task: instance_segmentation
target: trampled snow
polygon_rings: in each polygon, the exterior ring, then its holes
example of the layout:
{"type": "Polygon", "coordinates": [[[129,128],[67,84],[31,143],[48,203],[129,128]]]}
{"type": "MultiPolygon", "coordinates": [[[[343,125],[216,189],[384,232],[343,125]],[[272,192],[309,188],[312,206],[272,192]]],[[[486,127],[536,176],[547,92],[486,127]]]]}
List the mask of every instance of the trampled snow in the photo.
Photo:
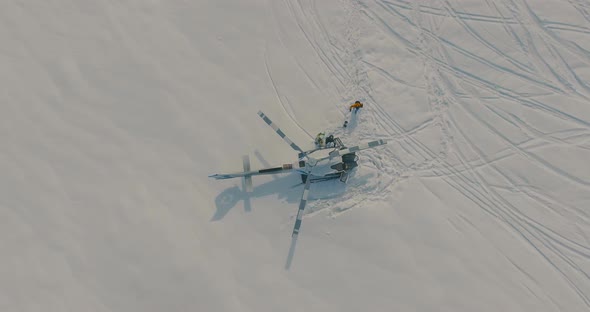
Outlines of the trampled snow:
{"type": "Polygon", "coordinates": [[[590,5],[589,1],[404,1],[400,0],[170,1],[3,1],[0,10],[0,311],[586,311],[590,309],[590,5]],[[297,244],[291,249],[291,234],[303,186],[297,174],[255,177],[252,194],[245,192],[241,180],[209,180],[208,175],[242,170],[241,155],[250,154],[253,170],[297,161],[297,155],[256,115],[260,109],[303,149],[312,148],[316,133],[336,134],[348,146],[381,138],[389,144],[360,152],[359,166],[345,185],[335,181],[313,183],[297,244]],[[366,104],[347,128],[341,128],[355,99],[366,104]]]}

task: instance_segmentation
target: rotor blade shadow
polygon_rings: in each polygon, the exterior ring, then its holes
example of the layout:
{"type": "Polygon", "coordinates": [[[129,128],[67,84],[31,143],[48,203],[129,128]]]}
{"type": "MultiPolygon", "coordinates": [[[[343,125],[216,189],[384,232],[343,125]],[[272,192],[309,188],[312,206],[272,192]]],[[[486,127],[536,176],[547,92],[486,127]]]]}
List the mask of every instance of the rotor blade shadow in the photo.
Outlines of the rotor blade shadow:
{"type": "MultiPolygon", "coordinates": [[[[272,167],[272,166],[257,149],[256,151],[255,149],[254,154],[258,160],[263,166],[264,167],[268,168],[272,167]]],[[[278,179],[278,177],[276,176],[272,176],[273,179],[278,179]]]]}
{"type": "Polygon", "coordinates": [[[248,191],[247,193],[247,188],[246,183],[244,179],[242,179],[242,189],[241,187],[243,197],[244,205],[244,210],[247,212],[251,212],[251,203],[250,199],[251,195],[248,191]]]}
{"type": "Polygon", "coordinates": [[[285,270],[289,270],[291,266],[294,256],[296,246],[298,237],[298,235],[293,235],[292,238],[285,266],[285,270]]]}

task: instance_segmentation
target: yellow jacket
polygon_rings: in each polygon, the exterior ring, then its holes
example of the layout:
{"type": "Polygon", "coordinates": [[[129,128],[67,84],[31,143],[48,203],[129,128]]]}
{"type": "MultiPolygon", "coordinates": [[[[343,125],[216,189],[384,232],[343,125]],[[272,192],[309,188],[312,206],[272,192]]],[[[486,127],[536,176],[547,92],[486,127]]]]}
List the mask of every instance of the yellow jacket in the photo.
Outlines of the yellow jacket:
{"type": "Polygon", "coordinates": [[[349,109],[350,112],[353,108],[362,108],[363,106],[363,104],[359,102],[358,103],[352,104],[349,109]]]}

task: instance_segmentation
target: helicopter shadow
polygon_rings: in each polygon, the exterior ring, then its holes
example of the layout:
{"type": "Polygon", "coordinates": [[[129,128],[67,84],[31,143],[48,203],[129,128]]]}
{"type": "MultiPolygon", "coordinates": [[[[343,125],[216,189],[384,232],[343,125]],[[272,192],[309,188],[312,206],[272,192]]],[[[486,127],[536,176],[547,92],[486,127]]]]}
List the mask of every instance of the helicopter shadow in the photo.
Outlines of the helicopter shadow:
{"type": "Polygon", "coordinates": [[[246,192],[243,180],[241,188],[236,185],[223,190],[215,199],[216,210],[210,221],[217,221],[222,219],[228,214],[230,210],[236,206],[239,201],[244,201],[244,209],[249,212],[252,208],[250,199],[264,197],[276,194],[279,199],[283,199],[290,203],[294,203],[299,202],[301,195],[301,188],[302,184],[299,175],[291,174],[280,177],[276,177],[272,180],[254,187],[252,192],[246,192]]]}
{"type": "MultiPolygon", "coordinates": [[[[268,196],[277,194],[278,199],[282,199],[289,203],[299,203],[302,196],[302,189],[304,185],[301,181],[300,175],[291,173],[281,177],[273,176],[272,180],[254,187],[252,192],[245,192],[245,183],[242,181],[242,188],[235,185],[226,189],[215,198],[216,210],[210,221],[217,221],[222,219],[236,206],[239,201],[244,201],[244,208],[247,212],[252,210],[250,199],[268,196]]],[[[307,198],[309,200],[335,198],[341,195],[345,190],[346,185],[336,179],[331,181],[313,182],[311,184],[316,186],[311,188],[315,196],[307,198]]],[[[294,258],[297,241],[297,236],[292,236],[291,242],[284,269],[289,270],[294,258]]]]}
{"type": "MultiPolygon", "coordinates": [[[[239,201],[244,201],[244,210],[251,211],[250,199],[268,196],[277,194],[278,199],[283,199],[288,203],[299,203],[302,196],[302,189],[305,185],[301,182],[300,175],[291,173],[283,176],[273,176],[273,179],[257,186],[250,192],[245,191],[245,184],[243,181],[241,190],[237,185],[228,188],[219,194],[215,199],[216,209],[211,221],[217,221],[222,219],[228,214],[230,210],[236,206],[239,201]]],[[[346,190],[346,184],[342,183],[337,179],[332,180],[313,182],[311,190],[314,196],[307,197],[309,201],[320,199],[328,199],[340,197],[346,190]]],[[[289,271],[294,259],[298,236],[296,235],[292,237],[284,268],[289,271]]],[[[370,175],[357,176],[357,181],[363,184],[369,179],[370,175]]],[[[357,171],[354,169],[353,177],[357,171]]]]}
{"type": "MultiPolygon", "coordinates": [[[[273,176],[273,179],[260,185],[255,186],[251,192],[246,192],[243,180],[241,188],[236,185],[223,190],[215,199],[216,210],[210,221],[217,221],[223,219],[240,201],[244,201],[244,209],[248,212],[252,210],[251,199],[265,197],[277,194],[277,199],[286,201],[288,203],[299,203],[301,199],[303,185],[299,174],[290,173],[283,176],[273,176]]],[[[312,182],[312,186],[310,192],[309,201],[320,199],[328,199],[335,198],[342,195],[345,191],[346,185],[338,181],[337,179],[326,181],[312,182]]]]}

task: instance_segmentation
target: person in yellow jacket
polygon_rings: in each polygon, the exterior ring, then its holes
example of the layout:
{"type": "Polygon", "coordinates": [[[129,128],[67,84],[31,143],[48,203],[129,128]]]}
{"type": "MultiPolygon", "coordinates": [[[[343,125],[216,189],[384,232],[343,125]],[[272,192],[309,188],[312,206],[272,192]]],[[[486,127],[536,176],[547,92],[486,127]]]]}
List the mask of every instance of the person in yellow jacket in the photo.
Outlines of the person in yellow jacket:
{"type": "Polygon", "coordinates": [[[361,107],[362,109],[363,105],[360,101],[357,101],[349,107],[349,111],[353,111],[351,110],[355,109],[355,114],[361,107]]]}
{"type": "Polygon", "coordinates": [[[325,133],[321,132],[317,134],[315,141],[316,145],[320,147],[324,147],[324,143],[325,133]]]}

